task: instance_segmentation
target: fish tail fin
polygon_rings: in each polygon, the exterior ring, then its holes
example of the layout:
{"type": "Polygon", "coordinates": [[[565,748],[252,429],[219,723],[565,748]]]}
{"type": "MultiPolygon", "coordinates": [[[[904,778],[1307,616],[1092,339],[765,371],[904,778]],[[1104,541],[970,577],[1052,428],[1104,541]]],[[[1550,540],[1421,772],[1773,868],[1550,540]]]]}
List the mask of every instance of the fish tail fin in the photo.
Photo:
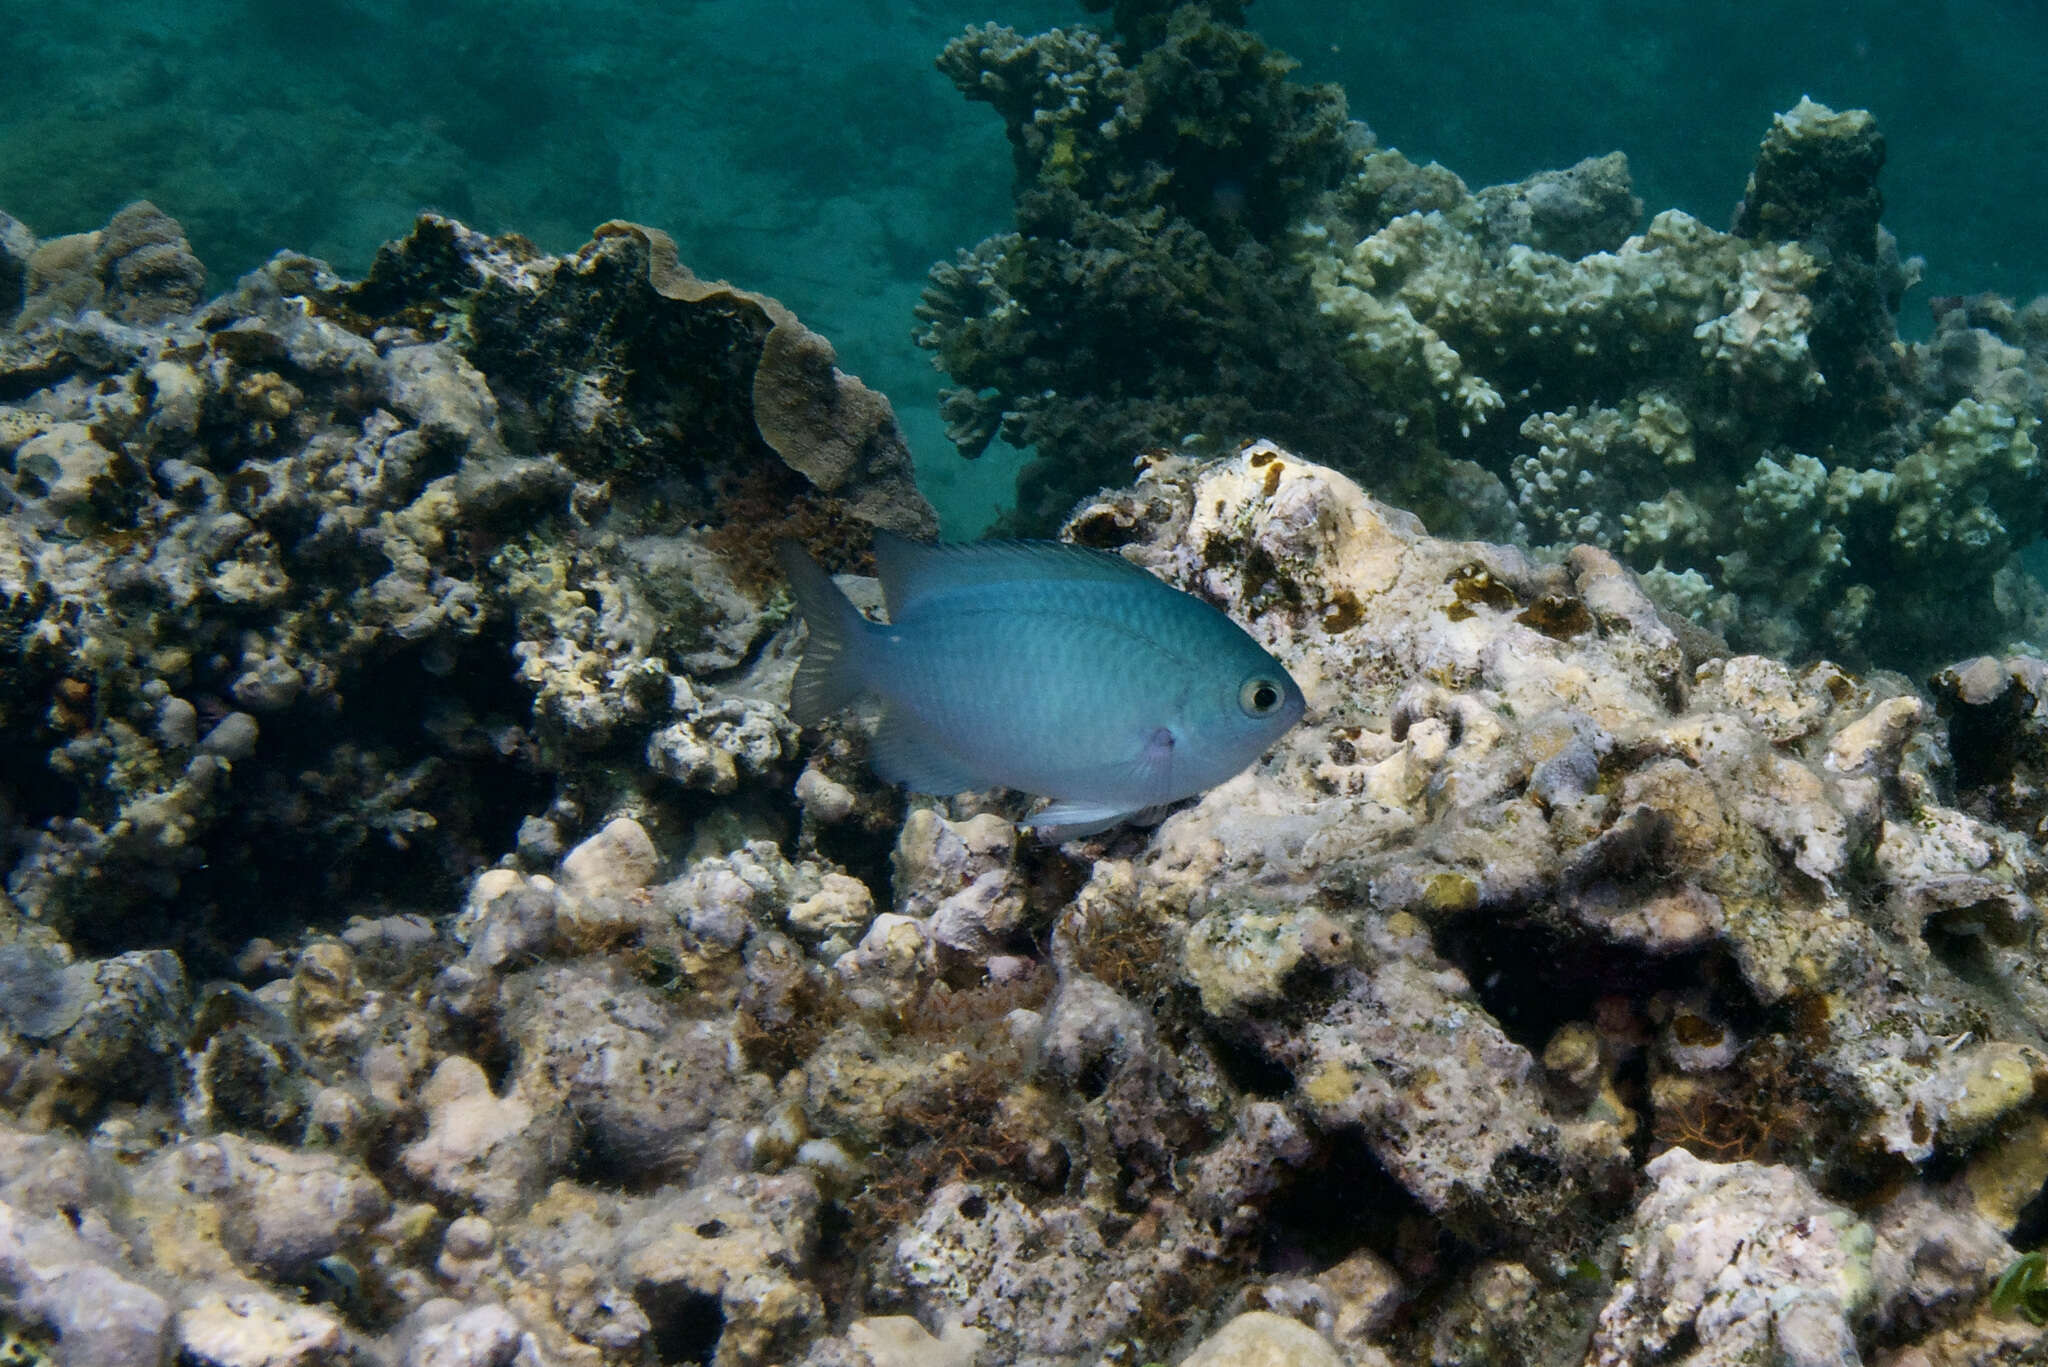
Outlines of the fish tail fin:
{"type": "Polygon", "coordinates": [[[795,541],[783,540],[775,548],[776,558],[788,579],[798,608],[809,628],[809,637],[792,688],[789,714],[799,725],[813,725],[852,703],[866,689],[860,663],[869,623],[826,573],[795,541]]]}

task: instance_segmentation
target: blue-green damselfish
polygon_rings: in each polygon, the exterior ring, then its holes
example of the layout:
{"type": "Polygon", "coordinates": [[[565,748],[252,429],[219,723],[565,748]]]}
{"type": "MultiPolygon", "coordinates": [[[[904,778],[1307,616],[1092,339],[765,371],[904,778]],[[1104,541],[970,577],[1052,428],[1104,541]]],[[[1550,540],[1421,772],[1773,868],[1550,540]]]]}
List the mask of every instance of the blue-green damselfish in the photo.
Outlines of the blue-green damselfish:
{"type": "Polygon", "coordinates": [[[1114,555],[1056,542],[1016,541],[929,546],[878,530],[873,547],[890,622],[870,623],[799,546],[785,541],[777,550],[810,634],[792,692],[790,714],[809,726],[867,695],[883,704],[870,762],[881,777],[917,792],[945,794],[1000,785],[1054,800],[1026,822],[1042,837],[1059,840],[1100,832],[1132,816],[1208,789],[1246,768],[1304,715],[1304,695],[1281,664],[1224,614],[1114,555]]]}

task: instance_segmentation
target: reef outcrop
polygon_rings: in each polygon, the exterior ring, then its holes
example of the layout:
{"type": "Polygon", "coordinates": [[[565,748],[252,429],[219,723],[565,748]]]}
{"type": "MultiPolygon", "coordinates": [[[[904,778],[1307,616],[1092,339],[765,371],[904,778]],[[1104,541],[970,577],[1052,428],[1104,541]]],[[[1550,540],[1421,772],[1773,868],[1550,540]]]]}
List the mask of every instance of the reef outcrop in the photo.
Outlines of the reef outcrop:
{"type": "MultiPolygon", "coordinates": [[[[1659,608],[1615,556],[1588,545],[1553,563],[1498,544],[1437,538],[1339,473],[1264,442],[1212,461],[1165,455],[1073,513],[1066,530],[1226,608],[1290,667],[1311,711],[1260,765],[1143,829],[1047,848],[1022,838],[999,794],[902,803],[866,774],[858,721],[800,735],[783,713],[792,622],[765,614],[748,694],[689,675],[696,712],[603,753],[637,774],[667,726],[710,748],[695,821],[640,779],[525,824],[444,904],[270,932],[208,982],[166,950],[94,950],[83,904],[17,899],[0,959],[0,1316],[53,1362],[720,1364],[1220,1362],[1746,1364],[1766,1345],[1792,1361],[2009,1362],[2038,1332],[1988,1303],[2042,1191],[2048,1049],[2035,762],[2039,670],[2023,659],[1961,662],[1924,694],[1905,677],[1740,655],[1659,608]]],[[[263,721],[213,745],[223,784],[276,733],[263,721]]],[[[541,755],[573,778],[588,761],[567,741],[541,755]]]]}
{"type": "Polygon", "coordinates": [[[1345,172],[1356,132],[1337,88],[1289,82],[1292,63],[1203,6],[1118,5],[1123,42],[1076,28],[1025,38],[996,24],[971,29],[947,48],[938,64],[968,98],[992,104],[1008,128],[1016,175],[1017,225],[934,267],[920,308],[920,339],[952,381],[941,408],[958,449],[975,457],[995,435],[1036,450],[1012,521],[1043,533],[1078,499],[1124,477],[1136,452],[1202,431],[1296,436],[1295,411],[1334,412],[1317,398],[1354,390],[1333,348],[1321,344],[1305,269],[1285,258],[1284,229],[1345,172]]]}
{"type": "Polygon", "coordinates": [[[2014,553],[2039,533],[2043,307],[1952,300],[1928,344],[1899,344],[1892,323],[1908,273],[1878,226],[1881,142],[1869,117],[1804,104],[1773,126],[1731,233],[1667,212],[1645,227],[1619,155],[1480,192],[1383,149],[1240,29],[1241,6],[1109,0],[1115,34],[971,32],[945,67],[1009,120],[1029,228],[937,274],[926,323],[965,387],[950,412],[970,444],[1000,424],[1041,448],[1023,513],[1217,604],[1282,660],[1308,696],[1307,717],[1254,767],[1143,827],[1049,847],[1022,835],[1012,794],[906,799],[871,776],[860,716],[804,730],[786,708],[800,629],[765,551],[781,535],[854,572],[873,529],[933,530],[889,408],[774,300],[689,274],[657,231],[612,223],[565,257],[429,215],[356,281],[287,252],[214,299],[174,220],[136,204],[98,232],[47,241],[0,217],[0,1358],[72,1367],[572,1367],[1295,1362],[1319,1367],[1832,1364],[1981,1367],[2031,1360],[2048,1163],[2048,668],[1994,645],[2042,611],[2014,553]],[[1488,535],[1433,535],[1403,499],[1488,535]],[[1223,434],[1271,421],[1312,450],[1223,434]],[[1076,325],[1146,346],[1072,347],[1076,325]]]}
{"type": "Polygon", "coordinates": [[[1440,165],[1418,166],[1346,118],[1336,92],[1290,82],[1285,62],[1209,6],[1118,6],[1112,34],[971,29],[939,61],[965,95],[996,107],[1016,153],[1017,226],[933,267],[920,336],[955,385],[944,400],[959,449],[972,456],[996,433],[1036,454],[1023,473],[1016,522],[1043,530],[1148,448],[1211,454],[1266,436],[1347,472],[1437,529],[1543,549],[1592,541],[1642,573],[1657,602],[1749,650],[1919,671],[2042,634],[2048,601],[2016,556],[2044,532],[2039,422],[2048,410],[2048,302],[2017,309],[1995,298],[1936,301],[1933,338],[1903,342],[1896,317],[1917,271],[1879,223],[1884,142],[1871,115],[1804,102],[1774,119],[1728,232],[1671,209],[1644,223],[1619,152],[1475,193],[1440,165]]]}
{"type": "Polygon", "coordinates": [[[0,321],[0,731],[9,819],[7,891],[33,918],[96,944],[233,936],[268,904],[422,907],[498,856],[524,821],[524,847],[559,854],[552,823],[638,788],[690,822],[705,797],[733,793],[740,776],[792,770],[795,729],[761,698],[762,647],[781,617],[766,546],[794,534],[841,562],[875,524],[923,535],[935,529],[887,401],[835,367],[832,347],[772,300],[689,274],[657,231],[608,223],[582,251],[560,258],[429,215],[356,282],[287,252],[202,306],[203,277],[174,221],[138,204],[96,233],[38,242],[8,219],[3,277],[17,281],[0,321]]]}

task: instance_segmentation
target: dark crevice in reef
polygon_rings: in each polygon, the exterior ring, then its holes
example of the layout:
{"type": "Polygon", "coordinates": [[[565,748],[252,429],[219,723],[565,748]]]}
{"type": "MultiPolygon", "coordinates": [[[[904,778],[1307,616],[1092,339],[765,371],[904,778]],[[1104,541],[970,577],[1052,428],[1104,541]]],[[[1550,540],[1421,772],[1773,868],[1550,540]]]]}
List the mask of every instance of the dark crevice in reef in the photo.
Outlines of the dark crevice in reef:
{"type": "Polygon", "coordinates": [[[1987,938],[1985,911],[1990,909],[1985,903],[1951,909],[1928,918],[1922,930],[1922,938],[1933,957],[1960,980],[1978,989],[2004,996],[1999,968],[1987,938]]]}
{"type": "Polygon", "coordinates": [[[502,754],[491,738],[512,735],[531,704],[512,677],[509,632],[500,630],[475,637],[444,661],[410,650],[376,661],[338,681],[339,711],[306,701],[260,718],[257,747],[227,778],[225,817],[206,833],[196,866],[180,870],[175,898],[147,902],[125,921],[80,920],[73,931],[79,947],[90,954],[112,953],[139,943],[174,947],[198,977],[232,976],[234,955],[251,936],[289,937],[312,925],[338,926],[347,914],[452,903],[466,877],[514,843],[521,818],[546,804],[553,786],[518,749],[502,754]],[[411,838],[424,828],[432,840],[411,838]]]}
{"type": "Polygon", "coordinates": [[[1270,1057],[1256,1038],[1225,1030],[1211,1030],[1203,1032],[1214,1058],[1233,1087],[1251,1096],[1268,1099],[1283,1099],[1293,1091],[1295,1083],[1290,1070],[1270,1057]]]}
{"type": "Polygon", "coordinates": [[[643,1195],[659,1189],[673,1180],[674,1172],[666,1166],[647,1164],[644,1154],[626,1154],[614,1149],[597,1130],[585,1125],[577,1125],[576,1140],[566,1165],[573,1180],[601,1189],[643,1195]]]}
{"type": "Polygon", "coordinates": [[[51,606],[52,595],[47,585],[37,585],[28,592],[0,599],[0,780],[16,821],[25,825],[56,816],[70,816],[76,811],[77,793],[45,763],[54,735],[52,720],[63,716],[52,704],[61,701],[57,690],[64,675],[63,662],[54,652],[37,646],[37,618],[51,606]]]}
{"type": "Polygon", "coordinates": [[[666,1364],[709,1364],[714,1360],[725,1324],[719,1296],[663,1285],[641,1284],[633,1294],[650,1321],[656,1360],[666,1364]]]}
{"type": "Polygon", "coordinates": [[[1315,1275],[1364,1249],[1405,1270],[1419,1270],[1424,1263],[1434,1267],[1470,1251],[1385,1170],[1359,1130],[1349,1129],[1325,1136],[1312,1162],[1292,1172],[1270,1201],[1260,1223],[1259,1271],[1268,1275],[1315,1275]]]}
{"type": "Polygon", "coordinates": [[[2048,1241],[2048,1187],[2045,1187],[2021,1208],[2017,1224],[2008,1237],[2008,1241],[2014,1248],[2033,1249],[2048,1241]]]}
{"type": "Polygon", "coordinates": [[[876,839],[866,830],[842,826],[819,829],[815,839],[816,856],[833,863],[866,886],[878,907],[894,906],[893,844],[876,839]]]}
{"type": "Polygon", "coordinates": [[[2026,690],[2014,686],[1983,705],[1956,705],[1948,709],[1948,734],[1957,790],[1964,793],[1981,788],[1999,788],[2011,783],[2025,734],[2020,724],[2034,700],[2026,690]]]}
{"type": "Polygon", "coordinates": [[[1712,982],[1741,983],[1721,954],[1685,953],[1658,956],[1584,935],[1573,934],[1553,924],[1527,917],[1496,920],[1478,913],[1438,928],[1435,948],[1464,972],[1483,1006],[1513,1040],[1539,1056],[1557,1030],[1570,1023],[1593,1019],[1600,998],[1619,996],[1639,1005],[1659,992],[1712,982]]]}
{"type": "MultiPolygon", "coordinates": [[[[15,835],[41,825],[51,819],[73,816],[78,810],[79,795],[76,788],[51,770],[46,762],[50,739],[37,733],[0,728],[0,794],[4,794],[8,808],[21,819],[15,835]]],[[[9,862],[20,852],[8,850],[9,862]]]]}

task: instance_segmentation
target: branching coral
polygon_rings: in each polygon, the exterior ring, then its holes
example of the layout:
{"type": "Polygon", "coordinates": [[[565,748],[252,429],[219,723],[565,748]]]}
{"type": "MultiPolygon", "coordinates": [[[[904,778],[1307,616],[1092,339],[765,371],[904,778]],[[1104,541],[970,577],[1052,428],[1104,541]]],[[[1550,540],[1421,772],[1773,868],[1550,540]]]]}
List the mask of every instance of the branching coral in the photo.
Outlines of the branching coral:
{"type": "Polygon", "coordinates": [[[1206,431],[1299,430],[1289,417],[1308,394],[1345,392],[1336,357],[1310,343],[1316,331],[1305,275],[1276,251],[1280,231],[1344,166],[1353,133],[1337,90],[1288,81],[1290,63],[1201,6],[1118,6],[1119,41],[1062,29],[1028,39],[994,26],[972,29],[948,47],[938,63],[967,96],[993,104],[1008,125],[1015,164],[1019,232],[999,235],[935,267],[920,310],[920,338],[954,382],[942,400],[950,432],[965,454],[977,455],[997,432],[1040,457],[1025,476],[1017,519],[1024,526],[1048,526],[1077,497],[1119,477],[1135,451],[1206,431]]]}

